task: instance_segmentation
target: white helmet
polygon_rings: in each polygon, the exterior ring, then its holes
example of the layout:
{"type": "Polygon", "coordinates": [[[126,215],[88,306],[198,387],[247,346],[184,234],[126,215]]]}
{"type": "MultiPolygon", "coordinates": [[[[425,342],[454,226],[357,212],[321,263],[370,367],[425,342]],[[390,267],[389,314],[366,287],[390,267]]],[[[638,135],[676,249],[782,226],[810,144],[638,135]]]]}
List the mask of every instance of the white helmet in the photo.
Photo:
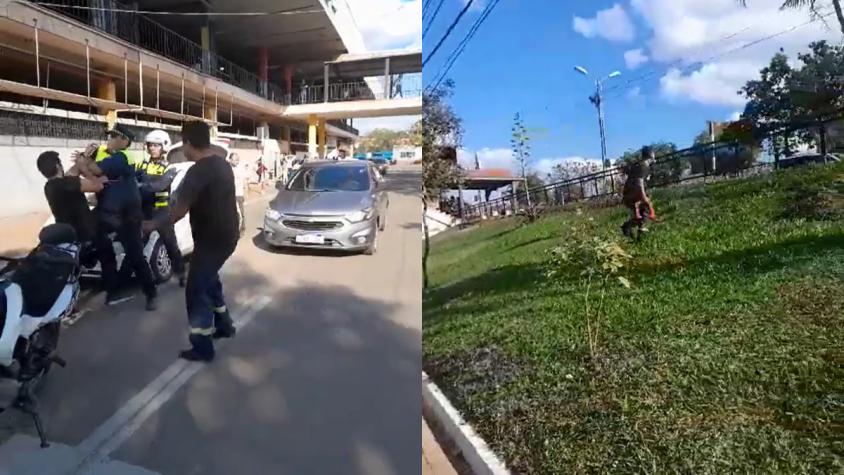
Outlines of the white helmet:
{"type": "Polygon", "coordinates": [[[147,134],[145,138],[145,144],[149,144],[149,143],[162,145],[163,150],[165,153],[168,152],[171,145],[171,141],[168,133],[163,130],[154,130],[147,134]]]}

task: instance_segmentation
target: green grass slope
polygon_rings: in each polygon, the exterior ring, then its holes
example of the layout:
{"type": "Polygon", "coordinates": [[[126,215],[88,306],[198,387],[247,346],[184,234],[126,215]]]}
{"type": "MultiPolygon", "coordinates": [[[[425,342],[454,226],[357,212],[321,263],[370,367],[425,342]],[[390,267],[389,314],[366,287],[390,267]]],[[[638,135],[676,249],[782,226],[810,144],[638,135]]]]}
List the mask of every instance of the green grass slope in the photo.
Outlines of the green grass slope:
{"type": "Polygon", "coordinates": [[[434,240],[431,258],[432,289],[424,296],[423,327],[424,368],[515,473],[844,473],[844,216],[842,212],[844,165],[783,172],[748,180],[654,191],[654,203],[663,222],[651,225],[651,234],[638,244],[621,241],[619,227],[627,213],[621,207],[562,211],[524,226],[512,219],[486,223],[477,229],[445,233],[434,240]],[[589,221],[600,233],[619,240],[633,257],[626,272],[633,287],[609,286],[605,299],[606,324],[596,356],[590,356],[584,332],[584,288],[576,270],[549,286],[545,271],[550,249],[570,242],[577,225],[589,221]]]}

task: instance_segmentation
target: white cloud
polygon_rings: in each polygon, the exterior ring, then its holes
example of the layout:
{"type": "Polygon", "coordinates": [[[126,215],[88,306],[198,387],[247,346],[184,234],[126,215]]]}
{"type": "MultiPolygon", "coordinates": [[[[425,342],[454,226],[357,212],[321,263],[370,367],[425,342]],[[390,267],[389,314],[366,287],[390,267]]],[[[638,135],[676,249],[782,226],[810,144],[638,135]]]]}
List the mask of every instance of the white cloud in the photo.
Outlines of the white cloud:
{"type": "Polygon", "coordinates": [[[641,48],[629,50],[624,53],[624,57],[627,68],[632,70],[637,68],[643,64],[647,63],[649,60],[648,56],[645,54],[641,48]]]}
{"type": "Polygon", "coordinates": [[[359,132],[361,136],[366,134],[377,128],[384,128],[398,131],[407,130],[417,121],[421,119],[421,116],[396,116],[398,117],[367,118],[355,119],[352,124],[359,132]]]}
{"type": "Polygon", "coordinates": [[[619,4],[614,4],[611,8],[603,10],[597,12],[595,18],[584,18],[575,16],[573,20],[573,27],[575,31],[588,38],[593,38],[598,36],[611,41],[624,42],[628,42],[633,40],[635,36],[635,28],[625,9],[619,4]]]}
{"type": "Polygon", "coordinates": [[[641,87],[639,86],[634,86],[628,91],[627,96],[628,98],[633,99],[641,97],[641,87]]]}
{"type": "Polygon", "coordinates": [[[740,107],[746,103],[745,99],[737,93],[741,85],[752,75],[752,71],[758,71],[757,64],[752,61],[723,61],[705,64],[698,69],[686,74],[676,68],[671,68],[660,80],[661,89],[664,96],[672,100],[683,99],[689,99],[703,104],[707,104],[740,107]]]}
{"type": "Polygon", "coordinates": [[[407,48],[422,48],[422,34],[422,0],[403,1],[399,0],[356,0],[348,2],[351,8],[357,24],[363,36],[366,47],[370,50],[377,50],[407,48]]]}
{"type": "MultiPolygon", "coordinates": [[[[708,105],[741,106],[746,101],[736,93],[747,81],[758,77],[760,70],[780,48],[793,59],[798,52],[805,51],[810,42],[822,39],[840,41],[840,32],[826,27],[821,20],[795,29],[811,19],[808,9],[779,10],[783,0],[754,0],[744,9],[734,0],[631,0],[632,7],[654,33],[647,43],[651,61],[671,65],[660,81],[663,96],[673,100],[690,100],[708,105]],[[785,31],[789,32],[744,48],[747,44],[785,31]]],[[[818,6],[826,13],[831,0],[818,0],[818,6]]],[[[836,22],[833,16],[827,19],[834,28],[836,22]]]]}
{"type": "MultiPolygon", "coordinates": [[[[482,168],[502,168],[510,170],[516,175],[520,175],[520,169],[518,163],[513,156],[512,151],[508,148],[484,148],[477,151],[478,157],[482,168]]],[[[531,161],[528,168],[532,171],[538,173],[540,177],[544,178],[547,173],[550,173],[554,166],[559,163],[570,162],[579,162],[583,163],[590,162],[600,164],[600,160],[596,159],[591,159],[578,156],[543,158],[531,161]]],[[[466,168],[474,169],[475,163],[475,151],[463,149],[458,150],[458,163],[466,168]]]]}
{"type": "Polygon", "coordinates": [[[741,111],[734,111],[727,119],[727,120],[733,122],[739,120],[741,117],[741,111]]]}
{"type": "Polygon", "coordinates": [[[475,153],[477,153],[482,168],[504,168],[515,172],[518,167],[511,150],[508,148],[483,148],[476,152],[474,151],[463,149],[458,150],[458,163],[464,167],[473,169],[475,162],[475,153]]]}

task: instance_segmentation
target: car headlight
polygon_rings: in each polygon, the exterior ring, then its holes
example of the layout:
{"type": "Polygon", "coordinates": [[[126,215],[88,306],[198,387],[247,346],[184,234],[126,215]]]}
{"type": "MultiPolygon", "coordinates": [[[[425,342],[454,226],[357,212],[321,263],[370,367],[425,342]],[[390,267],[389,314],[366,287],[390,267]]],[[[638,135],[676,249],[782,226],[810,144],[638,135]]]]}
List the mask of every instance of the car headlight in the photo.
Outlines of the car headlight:
{"type": "Polygon", "coordinates": [[[352,213],[346,215],[346,219],[353,223],[360,222],[370,219],[373,215],[375,209],[370,207],[363,210],[352,213]]]}
{"type": "Polygon", "coordinates": [[[266,218],[273,221],[276,221],[280,219],[282,215],[277,211],[271,208],[266,210],[265,215],[266,218]]]}

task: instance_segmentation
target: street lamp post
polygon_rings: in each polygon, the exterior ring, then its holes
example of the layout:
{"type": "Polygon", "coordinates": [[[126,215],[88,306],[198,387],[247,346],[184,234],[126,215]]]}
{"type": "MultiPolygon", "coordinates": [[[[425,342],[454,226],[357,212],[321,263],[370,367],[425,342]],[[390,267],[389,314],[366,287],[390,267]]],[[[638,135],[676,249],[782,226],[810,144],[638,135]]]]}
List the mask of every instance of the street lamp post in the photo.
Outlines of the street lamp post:
{"type": "MultiPolygon", "coordinates": [[[[599,127],[601,143],[601,151],[602,165],[603,169],[606,169],[608,165],[607,160],[606,140],[604,122],[603,103],[603,82],[609,79],[617,77],[622,74],[618,71],[614,71],[604,78],[600,78],[596,79],[596,93],[592,96],[590,96],[590,100],[596,107],[598,113],[599,127]]],[[[589,72],[586,68],[579,66],[575,66],[575,70],[585,76],[589,76],[589,72]]]]}

